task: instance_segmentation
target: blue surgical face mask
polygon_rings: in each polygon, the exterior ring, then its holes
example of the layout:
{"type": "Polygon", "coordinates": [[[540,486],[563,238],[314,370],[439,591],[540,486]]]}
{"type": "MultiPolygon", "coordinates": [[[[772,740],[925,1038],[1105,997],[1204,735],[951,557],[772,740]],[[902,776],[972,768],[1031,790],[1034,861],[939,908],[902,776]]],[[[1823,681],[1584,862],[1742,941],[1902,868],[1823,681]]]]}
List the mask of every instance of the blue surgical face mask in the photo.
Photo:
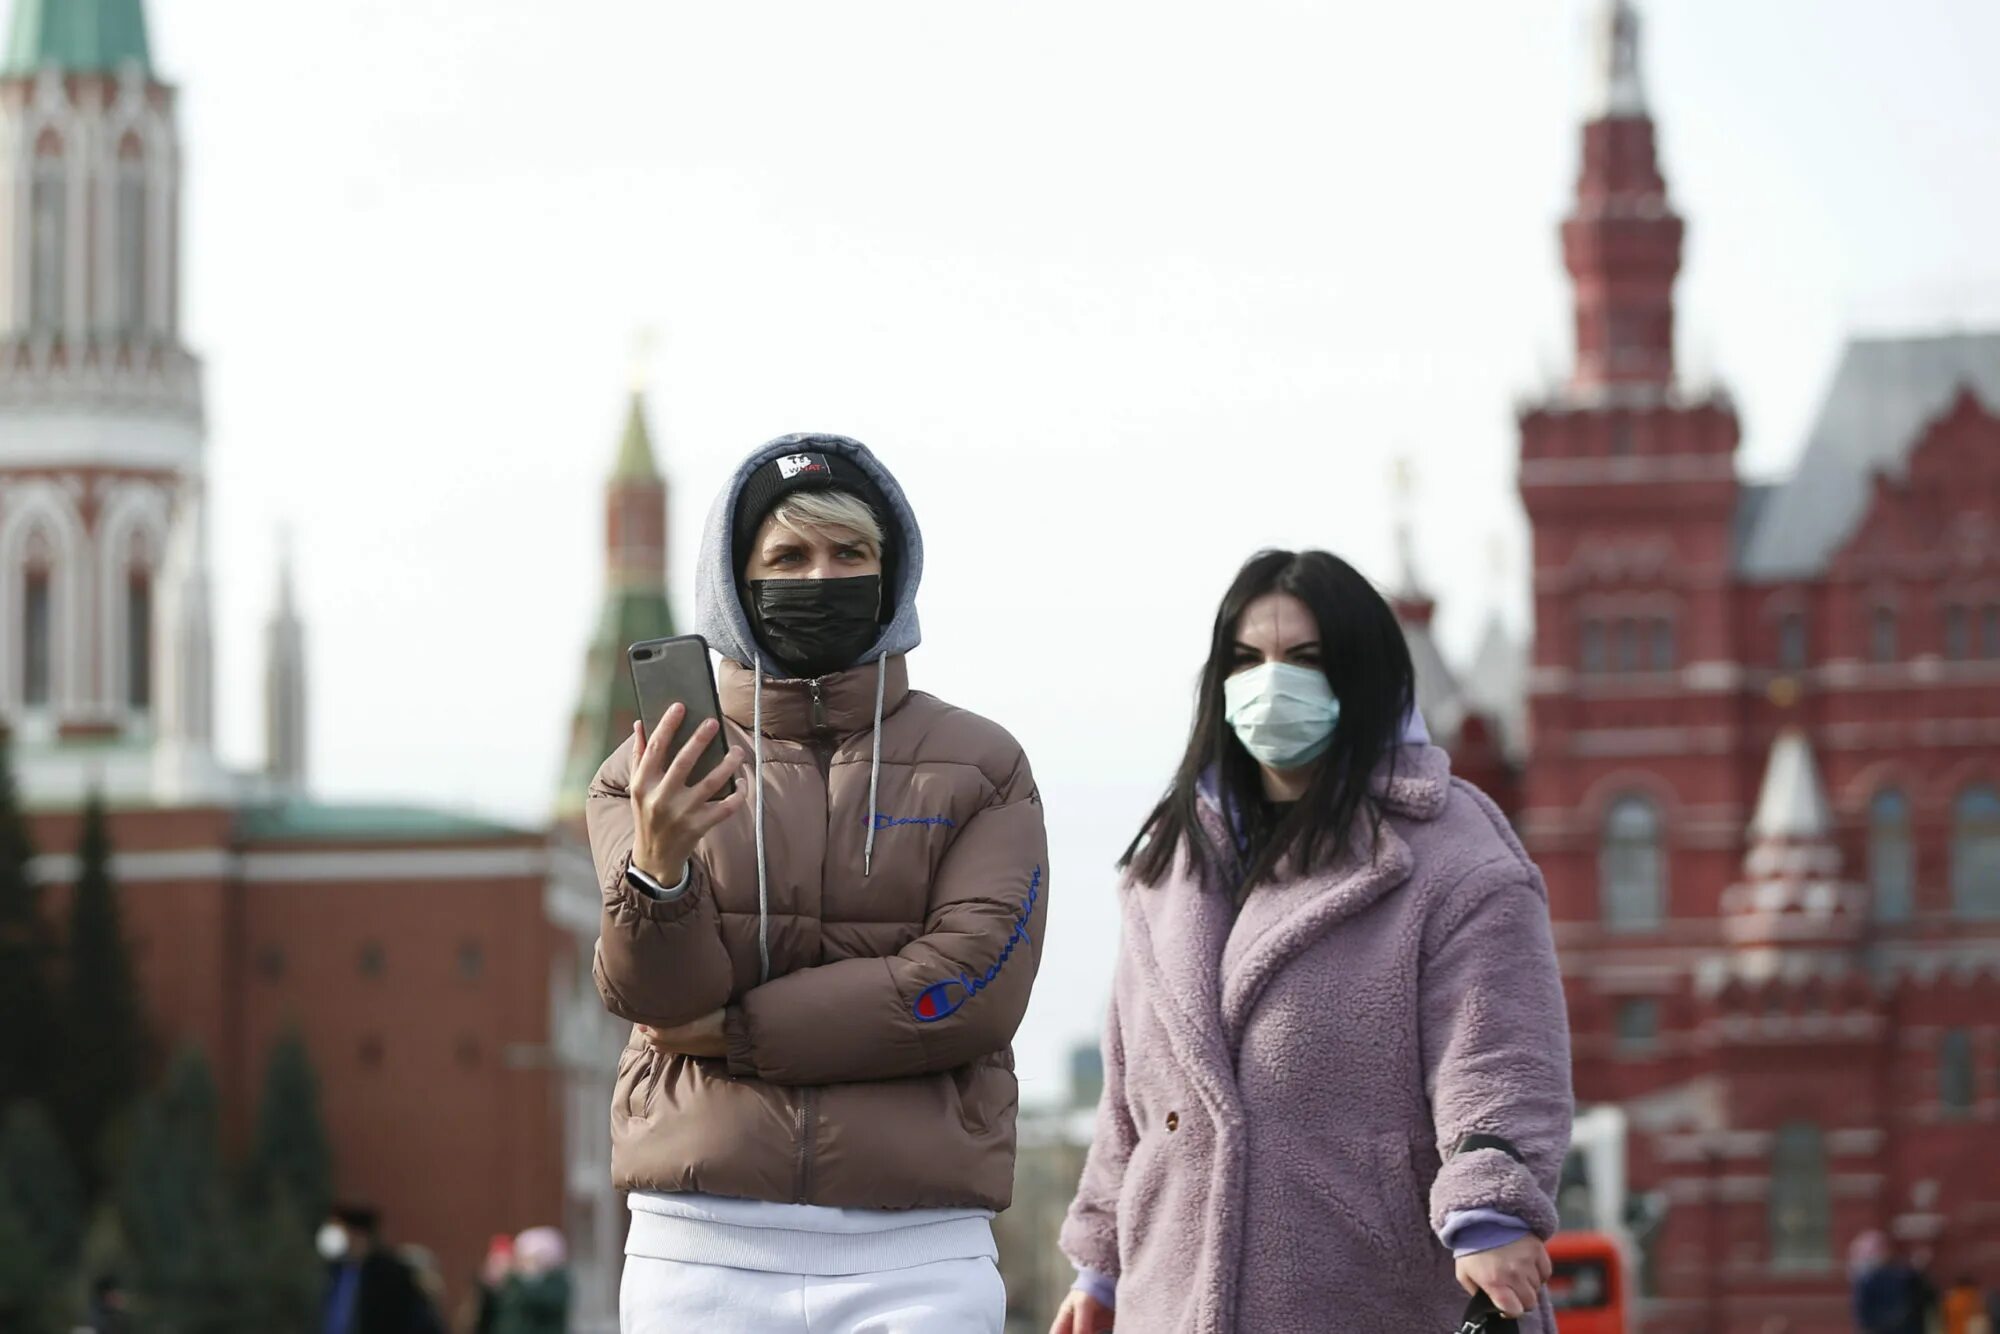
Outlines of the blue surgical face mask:
{"type": "Polygon", "coordinates": [[[1328,748],[1341,709],[1333,694],[1325,674],[1316,669],[1280,662],[1268,662],[1225,679],[1225,717],[1248,752],[1262,764],[1276,771],[1303,767],[1321,756],[1328,748]]]}

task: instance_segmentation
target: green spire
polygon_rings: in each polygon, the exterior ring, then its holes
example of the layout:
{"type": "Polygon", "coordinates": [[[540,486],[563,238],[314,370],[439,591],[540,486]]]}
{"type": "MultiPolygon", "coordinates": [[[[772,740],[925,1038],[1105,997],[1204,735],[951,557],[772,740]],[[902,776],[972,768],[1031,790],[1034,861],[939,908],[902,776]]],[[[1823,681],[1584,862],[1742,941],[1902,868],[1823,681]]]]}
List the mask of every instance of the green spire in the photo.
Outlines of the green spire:
{"type": "Polygon", "coordinates": [[[134,62],[150,75],[152,67],[143,0],[15,0],[12,26],[0,76],[27,76],[49,66],[71,73],[113,73],[134,62]]]}
{"type": "Polygon", "coordinates": [[[631,479],[658,480],[660,476],[654,457],[650,436],[645,419],[643,394],[635,390],[631,396],[628,416],[612,477],[620,480],[631,479]]]}

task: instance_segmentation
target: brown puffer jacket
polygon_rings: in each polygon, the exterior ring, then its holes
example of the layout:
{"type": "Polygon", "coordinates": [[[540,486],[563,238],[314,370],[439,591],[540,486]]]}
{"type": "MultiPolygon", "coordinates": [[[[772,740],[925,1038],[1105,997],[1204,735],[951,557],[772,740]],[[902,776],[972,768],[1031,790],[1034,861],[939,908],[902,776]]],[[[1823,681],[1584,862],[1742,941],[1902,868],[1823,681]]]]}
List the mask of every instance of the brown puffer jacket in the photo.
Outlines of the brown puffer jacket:
{"type": "MultiPolygon", "coordinates": [[[[765,680],[761,705],[770,981],[760,984],[759,880],[751,805],[703,840],[682,897],[658,902],[631,888],[626,875],[633,843],[629,741],[601,767],[586,808],[604,905],[594,973],[608,1010],[634,1023],[675,1027],[727,1006],[728,1059],[661,1057],[635,1033],[620,1059],[611,1116],[617,1187],[862,1208],[972,1207],[1002,1210],[1011,1202],[1017,1093],[1010,1044],[1028,1003],[1048,906],[1046,843],[1040,799],[1023,752],[998,725],[909,688],[904,658],[895,655],[816,682],[765,680]],[[885,671],[877,800],[869,807],[878,670],[885,671]],[[864,850],[873,826],[872,874],[864,874],[864,850]]],[[[750,748],[754,673],[724,659],[718,681],[732,745],[750,748]]]]}

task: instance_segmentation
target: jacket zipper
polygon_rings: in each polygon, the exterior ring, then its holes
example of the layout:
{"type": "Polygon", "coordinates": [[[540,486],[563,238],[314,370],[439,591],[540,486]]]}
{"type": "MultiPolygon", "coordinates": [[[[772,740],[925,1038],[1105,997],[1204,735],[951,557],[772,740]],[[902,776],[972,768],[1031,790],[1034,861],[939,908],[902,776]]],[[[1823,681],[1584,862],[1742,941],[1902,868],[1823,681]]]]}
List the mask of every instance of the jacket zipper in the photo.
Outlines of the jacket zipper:
{"type": "Polygon", "coordinates": [[[818,1088],[809,1087],[802,1090],[795,1112],[795,1126],[798,1139],[795,1174],[795,1203],[803,1204],[811,1202],[813,1146],[816,1133],[818,1088]]]}
{"type": "MultiPolygon", "coordinates": [[[[799,1137],[797,1171],[797,1203],[810,1203],[813,1186],[814,1153],[817,1130],[817,1107],[819,1091],[815,1086],[803,1089],[797,1113],[797,1128],[799,1137]]],[[[816,678],[809,682],[810,718],[814,741],[811,747],[823,778],[828,785],[828,798],[831,803],[830,764],[835,745],[827,714],[821,681],[816,678]]]]}

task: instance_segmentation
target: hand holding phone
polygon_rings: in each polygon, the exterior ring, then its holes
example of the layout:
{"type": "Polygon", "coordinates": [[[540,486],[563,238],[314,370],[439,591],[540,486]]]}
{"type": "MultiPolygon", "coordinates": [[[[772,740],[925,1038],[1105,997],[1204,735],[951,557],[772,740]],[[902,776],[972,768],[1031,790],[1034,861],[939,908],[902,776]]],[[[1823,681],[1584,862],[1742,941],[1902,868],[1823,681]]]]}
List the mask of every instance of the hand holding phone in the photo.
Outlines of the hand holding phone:
{"type": "Polygon", "coordinates": [[[704,777],[693,777],[698,760],[721,733],[717,719],[703,720],[675,753],[669,754],[670,740],[677,735],[687,710],[679,702],[669,706],[654,733],[648,737],[643,720],[634,723],[635,759],[629,787],[635,826],[633,866],[666,885],[676,884],[702,837],[731,817],[745,802],[741,789],[724,796],[744,762],[742,751],[733,750],[704,777]]]}

